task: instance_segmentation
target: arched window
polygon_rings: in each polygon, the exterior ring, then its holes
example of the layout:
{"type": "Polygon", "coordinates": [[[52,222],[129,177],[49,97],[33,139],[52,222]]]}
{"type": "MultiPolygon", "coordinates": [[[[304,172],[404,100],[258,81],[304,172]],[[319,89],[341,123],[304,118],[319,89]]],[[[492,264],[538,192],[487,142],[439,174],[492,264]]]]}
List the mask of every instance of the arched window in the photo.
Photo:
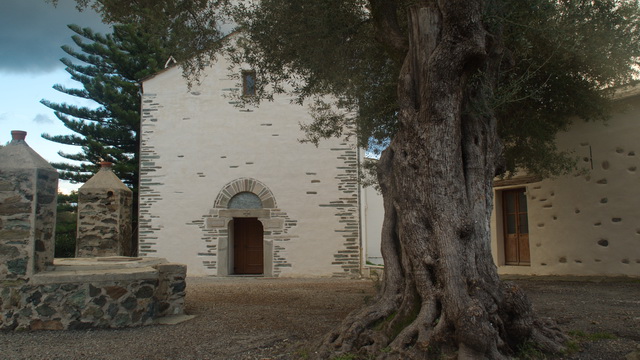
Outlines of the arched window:
{"type": "Polygon", "coordinates": [[[262,209],[262,202],[258,196],[250,192],[240,192],[231,198],[228,203],[228,209],[262,209]]]}

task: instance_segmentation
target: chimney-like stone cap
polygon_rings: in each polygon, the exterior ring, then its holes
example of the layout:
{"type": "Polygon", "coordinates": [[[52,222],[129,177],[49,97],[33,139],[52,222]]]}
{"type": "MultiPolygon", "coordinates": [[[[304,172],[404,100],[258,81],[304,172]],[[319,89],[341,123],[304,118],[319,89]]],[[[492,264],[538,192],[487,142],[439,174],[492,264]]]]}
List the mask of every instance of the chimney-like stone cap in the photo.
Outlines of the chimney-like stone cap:
{"type": "Polygon", "coordinates": [[[26,138],[27,132],[19,130],[11,130],[12,140],[7,146],[0,148],[0,166],[4,169],[44,169],[56,172],[56,170],[43,158],[27,145],[24,139],[26,138]]]}
{"type": "Polygon", "coordinates": [[[26,138],[27,133],[26,131],[18,130],[11,130],[12,140],[20,141],[20,140],[24,141],[26,138]]]}

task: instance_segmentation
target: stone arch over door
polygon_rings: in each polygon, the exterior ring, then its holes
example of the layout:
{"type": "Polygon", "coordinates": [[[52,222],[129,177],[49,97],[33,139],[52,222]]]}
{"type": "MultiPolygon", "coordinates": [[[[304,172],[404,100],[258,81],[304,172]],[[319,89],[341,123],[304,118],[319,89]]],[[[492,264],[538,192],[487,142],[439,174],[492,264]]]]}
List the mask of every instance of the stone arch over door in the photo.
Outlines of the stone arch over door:
{"type": "Polygon", "coordinates": [[[247,192],[252,193],[258,196],[262,203],[262,207],[267,209],[276,208],[276,204],[275,199],[271,191],[267,186],[255,179],[249,178],[240,178],[235,180],[234,180],[225,185],[218,195],[215,202],[214,208],[227,208],[230,200],[236,195],[243,192],[247,192]]]}
{"type": "Polygon", "coordinates": [[[228,276],[233,274],[233,240],[234,218],[256,218],[263,225],[263,259],[264,267],[263,276],[278,276],[281,267],[291,266],[286,259],[284,243],[291,239],[287,236],[288,229],[294,226],[296,222],[288,219],[287,214],[277,208],[277,204],[274,196],[270,189],[263,183],[253,178],[239,178],[228,183],[220,190],[206,223],[206,230],[213,235],[209,241],[213,243],[207,246],[210,250],[212,255],[216,256],[215,268],[218,276],[228,276]],[[261,203],[261,207],[255,206],[251,208],[230,208],[230,201],[237,195],[242,195],[242,193],[249,193],[257,196],[261,203]],[[274,246],[274,241],[279,244],[274,246]]]}

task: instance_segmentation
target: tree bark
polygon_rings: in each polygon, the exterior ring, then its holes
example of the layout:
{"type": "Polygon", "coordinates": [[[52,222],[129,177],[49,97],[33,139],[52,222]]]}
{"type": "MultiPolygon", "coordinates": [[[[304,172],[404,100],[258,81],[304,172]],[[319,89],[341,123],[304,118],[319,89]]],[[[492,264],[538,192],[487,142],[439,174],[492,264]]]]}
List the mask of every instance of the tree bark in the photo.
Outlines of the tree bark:
{"type": "Polygon", "coordinates": [[[515,285],[501,282],[491,256],[490,243],[490,220],[493,198],[492,181],[500,164],[501,150],[495,117],[487,104],[492,94],[501,60],[501,43],[498,35],[488,33],[482,22],[484,1],[478,0],[424,0],[412,6],[408,13],[409,46],[399,78],[399,130],[379,160],[378,176],[384,200],[385,215],[382,232],[382,249],[385,265],[382,287],[374,304],[351,314],[338,329],[328,335],[319,351],[320,357],[328,357],[328,353],[356,353],[388,358],[425,359],[432,355],[457,353],[458,359],[501,359],[513,354],[520,345],[530,341],[544,351],[561,352],[564,337],[554,326],[536,319],[525,294],[515,285]]]}

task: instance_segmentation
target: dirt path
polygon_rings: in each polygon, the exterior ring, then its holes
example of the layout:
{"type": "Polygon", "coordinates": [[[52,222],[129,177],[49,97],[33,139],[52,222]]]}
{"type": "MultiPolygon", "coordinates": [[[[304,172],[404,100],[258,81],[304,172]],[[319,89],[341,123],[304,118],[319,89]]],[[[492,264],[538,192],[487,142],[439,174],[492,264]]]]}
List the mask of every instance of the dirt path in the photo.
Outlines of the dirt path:
{"type": "MultiPolygon", "coordinates": [[[[306,342],[319,338],[333,326],[337,325],[351,310],[363,305],[374,293],[373,282],[364,280],[225,278],[189,278],[187,293],[187,311],[197,317],[180,324],[118,330],[99,330],[60,332],[0,333],[0,359],[295,359],[305,358],[312,349],[306,342]]],[[[540,315],[557,318],[563,329],[575,333],[584,351],[575,353],[563,359],[623,359],[640,344],[640,280],[594,279],[579,281],[560,278],[514,279],[528,292],[540,315]]]]}

